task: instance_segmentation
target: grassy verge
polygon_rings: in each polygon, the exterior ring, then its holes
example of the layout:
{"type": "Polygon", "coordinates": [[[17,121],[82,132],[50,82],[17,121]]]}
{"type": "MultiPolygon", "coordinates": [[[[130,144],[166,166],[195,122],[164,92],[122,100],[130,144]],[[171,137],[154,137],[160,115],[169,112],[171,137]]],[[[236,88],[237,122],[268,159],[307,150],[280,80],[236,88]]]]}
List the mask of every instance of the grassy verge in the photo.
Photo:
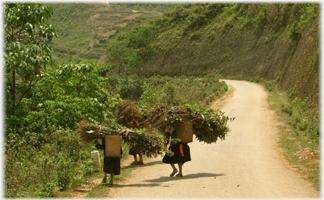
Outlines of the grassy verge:
{"type": "MultiPolygon", "coordinates": [[[[101,183],[93,187],[91,191],[89,193],[87,197],[88,198],[97,198],[110,197],[110,192],[109,188],[114,188],[116,184],[118,185],[119,183],[123,182],[126,178],[130,177],[131,172],[137,167],[130,166],[122,169],[120,175],[116,176],[114,176],[114,183],[115,185],[110,185],[107,183],[101,183]]],[[[110,178],[108,174],[108,182],[110,178]]]]}
{"type": "Polygon", "coordinates": [[[293,168],[298,170],[304,179],[311,181],[316,189],[320,191],[320,172],[319,141],[315,141],[306,131],[298,129],[292,122],[292,116],[283,111],[283,108],[289,104],[289,99],[286,94],[281,93],[277,92],[270,92],[268,99],[269,105],[272,110],[276,111],[277,115],[277,120],[282,123],[279,128],[280,135],[280,139],[279,143],[285,157],[288,162],[293,168]]]}

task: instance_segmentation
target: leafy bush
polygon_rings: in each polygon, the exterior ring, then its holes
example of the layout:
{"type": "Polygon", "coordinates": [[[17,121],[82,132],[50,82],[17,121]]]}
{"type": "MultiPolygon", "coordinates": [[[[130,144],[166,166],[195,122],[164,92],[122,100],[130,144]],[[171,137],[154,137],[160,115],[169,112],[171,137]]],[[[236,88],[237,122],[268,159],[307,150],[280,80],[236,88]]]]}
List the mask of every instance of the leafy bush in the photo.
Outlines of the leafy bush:
{"type": "Polygon", "coordinates": [[[39,145],[37,133],[28,132],[22,136],[14,133],[8,134],[6,141],[5,164],[6,162],[5,179],[5,197],[52,197],[54,190],[61,190],[67,188],[81,176],[84,182],[85,175],[93,172],[92,164],[89,160],[91,150],[90,146],[85,144],[76,136],[75,132],[70,130],[58,129],[58,130],[47,135],[48,139],[51,143],[39,145]],[[84,166],[83,168],[79,167],[80,165],[84,166]],[[87,168],[83,165],[87,164],[87,168]],[[92,172],[88,170],[92,168],[92,172]]]}

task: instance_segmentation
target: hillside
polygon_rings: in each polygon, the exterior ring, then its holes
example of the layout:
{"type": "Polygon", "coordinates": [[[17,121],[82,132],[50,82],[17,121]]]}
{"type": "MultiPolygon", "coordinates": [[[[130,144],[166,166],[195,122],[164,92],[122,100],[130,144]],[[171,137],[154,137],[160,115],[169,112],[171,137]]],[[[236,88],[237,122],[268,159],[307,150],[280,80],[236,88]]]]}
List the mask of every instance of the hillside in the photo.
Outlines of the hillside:
{"type": "Polygon", "coordinates": [[[77,61],[94,59],[101,62],[105,62],[106,48],[107,41],[120,33],[129,30],[133,27],[138,26],[158,17],[162,16],[163,12],[168,11],[175,7],[175,4],[169,3],[160,4],[130,3],[111,3],[106,2],[102,3],[48,3],[54,10],[53,16],[50,18],[49,23],[53,24],[56,29],[59,38],[54,38],[52,44],[54,51],[54,55],[59,61],[63,60],[68,61],[77,61]]]}
{"type": "Polygon", "coordinates": [[[269,4],[264,3],[258,4],[231,4],[227,3],[219,4],[215,3],[203,4],[115,4],[103,3],[99,4],[79,3],[77,4],[50,4],[54,9],[54,14],[51,21],[57,30],[59,37],[53,41],[54,55],[61,60],[74,60],[78,62],[83,59],[94,59],[100,62],[105,62],[108,42],[137,26],[146,24],[154,27],[159,33],[154,42],[155,47],[159,50],[158,54],[146,63],[143,71],[145,76],[158,75],[167,75],[171,76],[190,75],[198,76],[213,73],[217,73],[230,78],[262,78],[268,80],[273,80],[280,84],[281,88],[292,93],[292,97],[308,98],[308,106],[317,109],[319,105],[319,4],[295,4],[291,3],[269,4]],[[171,12],[167,11],[177,6],[171,12]]]}
{"type": "Polygon", "coordinates": [[[155,20],[154,25],[160,27],[160,33],[156,40],[156,44],[160,50],[159,54],[146,64],[145,72],[147,76],[158,74],[174,76],[185,75],[202,75],[210,73],[219,73],[226,77],[257,77],[278,82],[283,90],[290,91],[293,97],[308,98],[307,105],[315,109],[319,108],[319,4],[294,4],[286,3],[284,4],[188,4],[180,5],[171,12],[165,14],[162,18],[155,20]]]}

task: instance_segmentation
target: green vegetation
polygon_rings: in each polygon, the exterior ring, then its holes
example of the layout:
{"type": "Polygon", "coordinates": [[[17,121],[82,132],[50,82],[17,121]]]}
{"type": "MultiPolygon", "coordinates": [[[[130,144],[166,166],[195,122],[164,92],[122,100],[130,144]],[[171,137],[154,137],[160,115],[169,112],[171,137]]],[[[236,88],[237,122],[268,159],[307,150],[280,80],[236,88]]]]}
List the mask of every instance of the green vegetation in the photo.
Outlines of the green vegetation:
{"type": "MultiPolygon", "coordinates": [[[[173,106],[189,104],[200,108],[200,102],[208,102],[209,95],[222,96],[227,90],[227,84],[219,81],[220,73],[214,68],[235,58],[235,52],[229,51],[220,52],[221,59],[207,57],[209,50],[193,65],[198,71],[189,70],[191,62],[174,53],[177,51],[183,53],[184,49],[179,47],[186,45],[188,52],[195,47],[203,48],[201,41],[210,42],[229,34],[235,39],[241,31],[253,30],[253,36],[258,37],[269,28],[272,33],[254,45],[269,45],[281,37],[278,30],[287,28],[287,37],[297,44],[304,32],[318,16],[318,4],[194,4],[179,4],[175,9],[159,18],[141,26],[140,25],[160,15],[152,11],[150,16],[147,9],[164,12],[173,8],[176,4],[108,4],[69,4],[7,3],[4,6],[5,44],[5,150],[4,154],[5,170],[4,196],[7,198],[54,197],[53,191],[63,191],[86,182],[88,178],[98,175],[90,158],[90,152],[95,149],[94,145],[84,143],[75,133],[77,125],[82,119],[97,125],[107,125],[115,120],[114,112],[117,105],[123,100],[128,99],[136,102],[143,110],[162,104],[173,106]],[[168,74],[175,77],[165,76],[167,70],[154,65],[146,66],[150,61],[161,60],[173,56],[189,69],[183,70],[174,62],[167,62],[173,72],[168,74]],[[188,70],[193,76],[184,76],[188,70]],[[210,64],[214,67],[212,71],[207,69],[210,64]],[[135,17],[134,21],[126,18],[130,16],[135,17]],[[107,52],[107,59],[100,59],[107,52]],[[153,76],[147,73],[152,68],[153,76]],[[105,24],[107,17],[112,20],[105,24]],[[120,13],[121,17],[113,16],[120,13]],[[134,13],[131,9],[139,10],[134,13]],[[125,8],[130,8],[126,13],[125,8]]],[[[319,163],[311,163],[296,156],[296,150],[307,149],[316,154],[319,150],[320,136],[318,106],[309,110],[308,99],[296,96],[296,85],[281,105],[282,97],[272,97],[273,107],[285,113],[294,130],[284,137],[283,145],[287,150],[286,157],[293,162],[307,167],[310,180],[319,185],[319,163]],[[296,143],[288,137],[297,137],[296,143]]],[[[271,92],[277,92],[284,73],[282,69],[276,79],[270,81],[265,78],[251,75],[251,80],[264,84],[271,92]]],[[[310,67],[317,66],[319,59],[319,50],[316,50],[308,62],[310,67]]],[[[254,51],[254,47],[245,46],[246,52],[254,51]]],[[[124,152],[127,156],[128,144],[123,143],[124,152]]],[[[240,78],[248,79],[246,74],[239,72],[240,78]]],[[[292,49],[288,61],[292,60],[294,49],[292,49]]],[[[226,46],[235,45],[230,43],[226,46]]]]}
{"type": "MultiPolygon", "coordinates": [[[[55,197],[54,191],[62,191],[86,182],[87,178],[96,173],[89,155],[91,151],[95,149],[94,144],[85,144],[75,132],[77,123],[86,119],[89,123],[104,125],[114,120],[114,110],[121,101],[121,97],[128,96],[123,92],[125,87],[140,86],[132,83],[137,81],[141,74],[136,72],[134,77],[129,76],[127,85],[122,77],[108,75],[112,67],[108,64],[99,64],[93,60],[86,60],[79,62],[52,62],[50,41],[56,36],[54,27],[46,22],[52,14],[52,8],[38,4],[5,4],[5,36],[6,49],[5,53],[6,79],[5,148],[5,197],[55,197]],[[23,20],[16,21],[18,17],[23,20]]],[[[195,80],[197,84],[202,84],[197,93],[208,95],[221,87],[225,88],[227,84],[221,83],[214,76],[198,78],[186,77],[175,79],[164,77],[154,77],[145,80],[145,85],[142,92],[130,97],[134,100],[141,100],[141,105],[152,106],[152,99],[153,87],[159,88],[160,93],[154,92],[156,98],[155,103],[184,104],[190,102],[196,102],[206,96],[191,99],[180,98],[169,91],[161,91],[166,81],[174,82],[174,91],[183,90],[182,94],[188,98],[190,94],[183,91],[191,92],[194,85],[185,79],[195,80]]],[[[143,40],[151,30],[144,28],[134,30],[130,36],[130,43],[131,50],[129,66],[134,70],[138,70],[142,61],[149,59],[150,47],[143,40]],[[138,54],[144,50],[147,54],[138,54]]],[[[122,146],[127,155],[127,143],[122,146]]]]}
{"type": "Polygon", "coordinates": [[[289,122],[284,124],[279,127],[280,133],[280,145],[285,150],[284,155],[288,161],[302,173],[306,179],[310,180],[314,185],[316,189],[320,190],[320,137],[319,116],[317,112],[304,106],[307,99],[302,100],[298,98],[291,98],[291,93],[289,94],[283,93],[278,90],[278,84],[273,81],[262,81],[259,82],[269,89],[270,95],[268,99],[271,108],[276,111],[278,117],[278,121],[289,122]]]}
{"type": "Polygon", "coordinates": [[[49,22],[55,26],[57,30],[58,38],[55,38],[51,43],[54,50],[53,54],[58,61],[74,61],[79,62],[82,60],[91,60],[93,59],[99,61],[106,52],[106,44],[109,39],[115,37],[119,34],[127,31],[159,16],[164,12],[171,10],[176,5],[172,3],[149,4],[145,3],[60,3],[45,3],[53,8],[53,15],[49,22]]]}

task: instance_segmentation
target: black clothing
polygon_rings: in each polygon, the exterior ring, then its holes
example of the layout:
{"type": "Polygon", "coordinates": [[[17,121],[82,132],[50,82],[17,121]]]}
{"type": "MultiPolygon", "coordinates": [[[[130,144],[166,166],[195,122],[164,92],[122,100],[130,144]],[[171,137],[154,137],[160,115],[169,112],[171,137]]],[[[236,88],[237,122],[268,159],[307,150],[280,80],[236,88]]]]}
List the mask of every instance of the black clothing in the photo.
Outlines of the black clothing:
{"type": "MultiPolygon", "coordinates": [[[[169,148],[174,154],[175,155],[171,156],[165,155],[162,160],[165,163],[170,163],[168,164],[175,163],[184,163],[188,161],[191,161],[190,150],[189,146],[185,143],[172,144],[172,142],[169,148]]],[[[176,132],[175,129],[172,133],[167,135],[171,135],[171,138],[175,138],[176,136],[176,132]]],[[[169,139],[168,137],[167,139],[169,139]]]]}

